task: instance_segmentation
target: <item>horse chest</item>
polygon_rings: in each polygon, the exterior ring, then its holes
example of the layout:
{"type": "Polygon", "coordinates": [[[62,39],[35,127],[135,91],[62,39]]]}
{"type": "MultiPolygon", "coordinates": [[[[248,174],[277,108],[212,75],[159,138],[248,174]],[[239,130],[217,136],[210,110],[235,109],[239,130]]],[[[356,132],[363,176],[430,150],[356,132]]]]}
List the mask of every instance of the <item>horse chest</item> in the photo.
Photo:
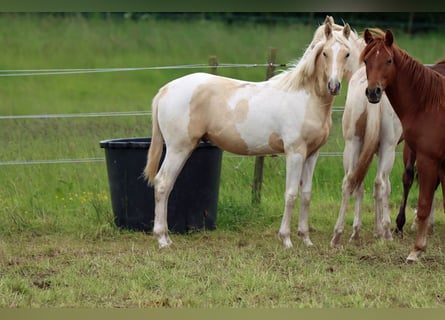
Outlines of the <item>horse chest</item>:
{"type": "Polygon", "coordinates": [[[303,139],[307,146],[308,153],[310,154],[322,146],[326,142],[330,132],[332,120],[328,118],[323,121],[310,121],[306,120],[305,124],[303,126],[301,135],[303,139]]]}

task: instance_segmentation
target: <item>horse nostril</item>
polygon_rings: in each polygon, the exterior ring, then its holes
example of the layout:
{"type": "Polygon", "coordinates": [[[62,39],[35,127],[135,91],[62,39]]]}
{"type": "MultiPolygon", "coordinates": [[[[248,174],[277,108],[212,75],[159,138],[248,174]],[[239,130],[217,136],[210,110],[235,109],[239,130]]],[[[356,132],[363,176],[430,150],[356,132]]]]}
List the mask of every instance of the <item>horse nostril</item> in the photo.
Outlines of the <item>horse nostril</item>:
{"type": "Polygon", "coordinates": [[[365,90],[365,95],[368,96],[369,96],[369,90],[367,87],[365,90]]]}
{"type": "Polygon", "coordinates": [[[376,93],[379,97],[382,93],[382,91],[380,87],[377,87],[376,89],[376,93]]]}

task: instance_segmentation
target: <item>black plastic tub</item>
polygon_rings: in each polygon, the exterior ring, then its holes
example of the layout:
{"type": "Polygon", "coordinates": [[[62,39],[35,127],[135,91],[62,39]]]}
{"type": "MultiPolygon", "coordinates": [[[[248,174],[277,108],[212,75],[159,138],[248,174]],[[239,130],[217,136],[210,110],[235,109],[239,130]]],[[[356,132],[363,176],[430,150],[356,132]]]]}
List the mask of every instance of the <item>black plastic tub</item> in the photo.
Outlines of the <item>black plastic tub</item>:
{"type": "MultiPolygon", "coordinates": [[[[151,138],[130,138],[126,139],[117,139],[100,141],[100,147],[104,149],[113,211],[116,225],[122,228],[152,232],[154,216],[154,189],[147,184],[143,177],[143,171],[146,165],[147,153],[151,143],[151,138]]],[[[222,150],[212,144],[202,141],[187,161],[177,180],[171,193],[168,204],[168,227],[171,232],[184,233],[205,228],[211,230],[216,228],[217,209],[222,157],[222,150]]],[[[165,155],[165,144],[161,160],[161,164],[165,155]]]]}

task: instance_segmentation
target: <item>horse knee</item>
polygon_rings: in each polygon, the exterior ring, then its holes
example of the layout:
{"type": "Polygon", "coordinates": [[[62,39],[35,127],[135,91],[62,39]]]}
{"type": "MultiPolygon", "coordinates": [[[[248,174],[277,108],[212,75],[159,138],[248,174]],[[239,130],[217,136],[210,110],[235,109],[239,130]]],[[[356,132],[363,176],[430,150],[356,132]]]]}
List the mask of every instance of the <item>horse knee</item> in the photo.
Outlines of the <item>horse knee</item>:
{"type": "Polygon", "coordinates": [[[419,222],[423,222],[424,221],[429,217],[431,211],[424,209],[423,210],[419,207],[417,211],[417,219],[419,222]]]}
{"type": "Polygon", "coordinates": [[[294,206],[297,199],[297,193],[293,192],[288,192],[285,194],[285,198],[286,206],[294,206]]]}
{"type": "Polygon", "coordinates": [[[385,193],[385,184],[382,179],[379,179],[379,178],[374,181],[374,198],[377,200],[381,200],[383,196],[385,193]]]}
{"type": "Polygon", "coordinates": [[[307,206],[309,205],[311,198],[311,192],[302,192],[301,195],[301,204],[307,206]]]}

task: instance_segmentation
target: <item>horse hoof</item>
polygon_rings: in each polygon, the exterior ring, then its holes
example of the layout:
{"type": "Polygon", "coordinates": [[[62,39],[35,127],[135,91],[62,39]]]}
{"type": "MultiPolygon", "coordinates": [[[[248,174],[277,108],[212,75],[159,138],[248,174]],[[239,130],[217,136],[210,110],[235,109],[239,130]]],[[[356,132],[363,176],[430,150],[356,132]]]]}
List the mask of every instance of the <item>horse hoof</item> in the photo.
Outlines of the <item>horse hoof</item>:
{"type": "Polygon", "coordinates": [[[283,239],[282,241],[285,248],[288,249],[293,247],[292,241],[288,238],[287,239],[283,239]]]}
{"type": "Polygon", "coordinates": [[[340,242],[340,238],[341,234],[339,232],[338,234],[336,233],[331,240],[330,245],[332,248],[336,247],[339,243],[340,242]]]}
{"type": "Polygon", "coordinates": [[[360,238],[359,234],[354,232],[350,237],[349,239],[349,243],[357,242],[361,239],[360,238]]]}
{"type": "Polygon", "coordinates": [[[393,238],[391,232],[388,232],[386,233],[384,239],[385,237],[385,240],[389,241],[393,241],[393,238]]]}
{"type": "Polygon", "coordinates": [[[410,253],[406,259],[406,262],[409,263],[414,263],[418,261],[418,257],[420,253],[416,251],[414,251],[410,253]]]}
{"type": "Polygon", "coordinates": [[[304,244],[308,247],[313,246],[313,244],[309,237],[309,232],[307,231],[298,231],[297,233],[301,238],[304,244]]]}
{"type": "Polygon", "coordinates": [[[401,239],[405,238],[404,237],[403,229],[400,229],[396,227],[393,232],[393,234],[400,238],[401,239]]]}
{"type": "Polygon", "coordinates": [[[159,239],[158,240],[159,249],[168,248],[172,243],[172,242],[168,237],[164,237],[159,239]]]}
{"type": "Polygon", "coordinates": [[[303,241],[307,248],[308,247],[312,247],[313,245],[312,241],[308,238],[307,239],[303,239],[303,241]]]}
{"type": "Polygon", "coordinates": [[[278,235],[278,239],[282,242],[284,247],[287,248],[292,248],[293,246],[292,241],[290,239],[290,235],[287,234],[285,235],[279,232],[278,235]]]}

